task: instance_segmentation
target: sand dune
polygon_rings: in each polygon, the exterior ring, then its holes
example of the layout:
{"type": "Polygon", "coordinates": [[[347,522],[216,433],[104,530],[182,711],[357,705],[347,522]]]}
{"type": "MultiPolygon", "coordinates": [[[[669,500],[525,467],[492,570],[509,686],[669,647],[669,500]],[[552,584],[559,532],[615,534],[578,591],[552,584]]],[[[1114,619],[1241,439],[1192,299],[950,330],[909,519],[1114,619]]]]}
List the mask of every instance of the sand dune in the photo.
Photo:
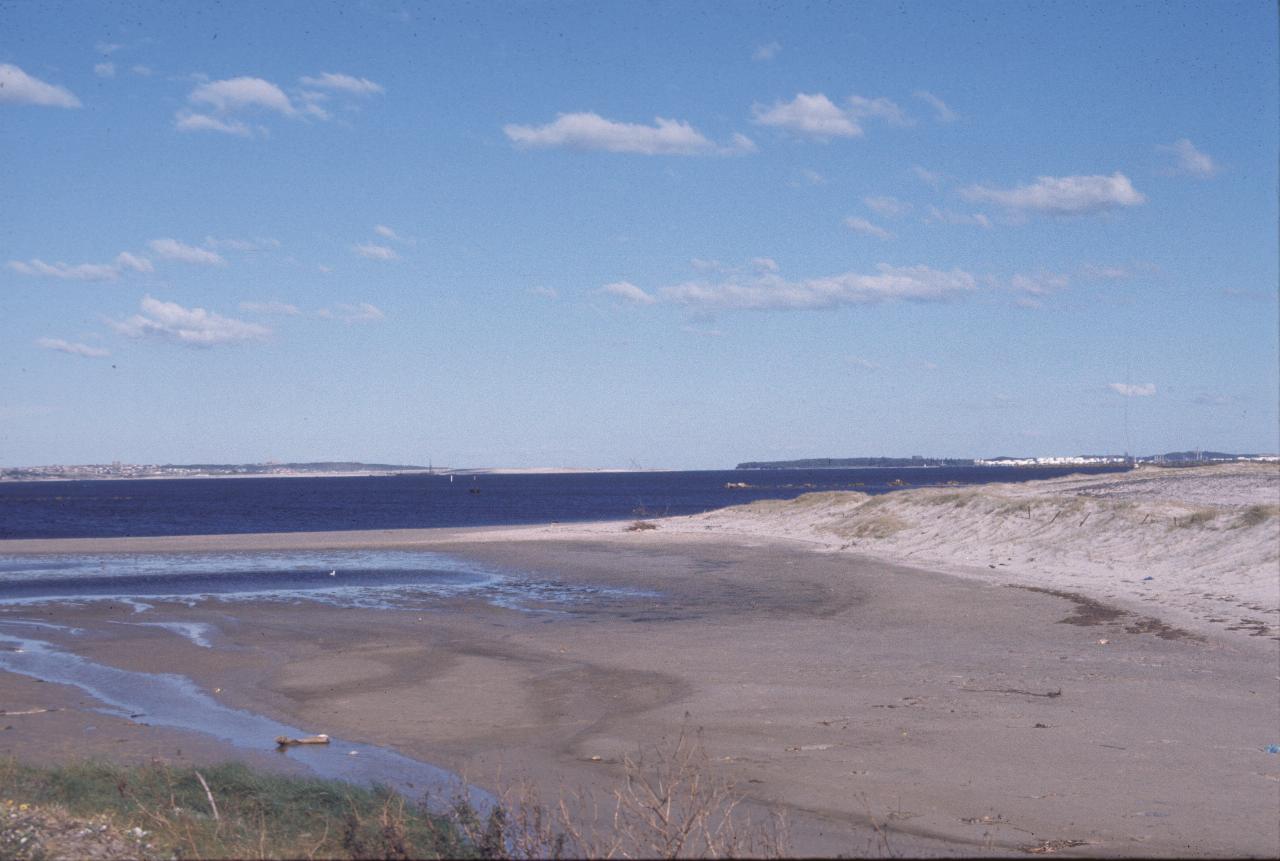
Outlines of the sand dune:
{"type": "Polygon", "coordinates": [[[661,531],[692,531],[799,539],[831,551],[856,553],[985,580],[1071,591],[1121,603],[1195,629],[1231,630],[1248,635],[1276,637],[1280,629],[1280,469],[1270,464],[1235,464],[1176,470],[1145,468],[1121,475],[1075,476],[1034,482],[970,487],[910,489],[876,497],[854,492],[809,494],[790,501],[764,501],[695,516],[662,521],[661,531]]]}

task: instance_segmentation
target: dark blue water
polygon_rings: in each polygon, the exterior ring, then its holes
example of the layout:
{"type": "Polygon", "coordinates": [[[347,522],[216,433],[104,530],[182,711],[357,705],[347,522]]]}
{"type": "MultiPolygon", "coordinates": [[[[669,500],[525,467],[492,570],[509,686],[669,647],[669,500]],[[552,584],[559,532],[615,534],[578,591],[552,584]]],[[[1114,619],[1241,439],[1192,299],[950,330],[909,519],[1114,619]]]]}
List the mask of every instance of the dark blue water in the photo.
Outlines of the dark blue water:
{"type": "Polygon", "coordinates": [[[615,519],[691,514],[760,499],[783,499],[814,491],[849,490],[881,494],[898,488],[890,482],[903,481],[912,486],[1020,481],[1053,477],[1078,472],[1117,472],[1126,467],[1092,468],[942,467],[938,468],[903,468],[480,475],[476,476],[412,475],[408,476],[21,482],[0,482],[0,538],[36,538],[151,536],[476,526],[615,519]],[[749,482],[747,489],[727,488],[727,483],[749,482]]]}

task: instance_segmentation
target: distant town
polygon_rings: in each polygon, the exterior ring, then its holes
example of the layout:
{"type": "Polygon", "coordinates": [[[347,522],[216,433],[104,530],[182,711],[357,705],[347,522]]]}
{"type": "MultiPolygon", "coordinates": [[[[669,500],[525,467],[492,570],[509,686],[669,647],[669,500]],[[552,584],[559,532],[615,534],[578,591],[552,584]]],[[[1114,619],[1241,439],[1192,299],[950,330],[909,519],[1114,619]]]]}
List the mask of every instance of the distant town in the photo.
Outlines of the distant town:
{"type": "MultiPolygon", "coordinates": [[[[240,477],[280,477],[417,474],[468,474],[507,470],[476,469],[355,462],[269,462],[249,464],[133,464],[116,461],[108,464],[52,465],[21,467],[0,467],[0,481],[186,478],[240,477]]],[[[890,457],[816,458],[781,461],[757,461],[738,463],[734,469],[823,469],[889,467],[988,467],[1105,466],[1149,464],[1175,467],[1211,463],[1242,462],[1280,462],[1280,454],[1238,454],[1210,451],[1183,451],[1147,456],[1095,455],[1028,457],[1001,457],[966,459],[913,456],[904,458],[890,457]]],[[[571,469],[556,470],[522,469],[511,472],[576,471],[571,469]]]]}

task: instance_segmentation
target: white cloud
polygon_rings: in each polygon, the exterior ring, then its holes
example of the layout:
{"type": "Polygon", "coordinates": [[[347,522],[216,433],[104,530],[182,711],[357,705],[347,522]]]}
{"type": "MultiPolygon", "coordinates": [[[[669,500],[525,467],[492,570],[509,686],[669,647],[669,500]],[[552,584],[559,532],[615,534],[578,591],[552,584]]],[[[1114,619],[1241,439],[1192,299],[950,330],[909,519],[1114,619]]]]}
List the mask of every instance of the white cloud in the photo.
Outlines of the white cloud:
{"type": "Polygon", "coordinates": [[[911,211],[913,205],[891,196],[868,196],[863,198],[863,203],[874,212],[882,217],[899,218],[911,211]]]}
{"type": "Polygon", "coordinates": [[[855,232],[885,240],[893,239],[894,235],[889,231],[863,218],[851,216],[844,219],[844,224],[855,232]]]}
{"type": "Polygon", "coordinates": [[[103,62],[94,65],[93,69],[95,74],[99,77],[106,78],[115,78],[116,70],[115,64],[111,62],[103,62]]]}
{"type": "Polygon", "coordinates": [[[136,75],[147,77],[151,76],[153,74],[153,70],[149,67],[141,64],[136,64],[131,67],[131,71],[136,75]]]}
{"type": "Polygon", "coordinates": [[[1014,291],[1033,296],[1045,296],[1062,289],[1068,285],[1070,279],[1065,275],[1054,273],[1043,272],[1031,275],[1015,274],[1010,280],[1010,286],[1014,291]]]}
{"type": "MultiPolygon", "coordinates": [[[[657,117],[653,126],[610,121],[594,113],[562,113],[552,122],[541,126],[505,125],[503,131],[517,147],[538,148],[563,148],[649,155],[701,155],[724,151],[686,122],[657,117]]],[[[755,147],[746,137],[738,135],[729,150],[743,151],[743,146],[755,147]]]]}
{"type": "Polygon", "coordinates": [[[255,107],[277,112],[286,116],[295,115],[297,111],[287,95],[277,85],[260,78],[243,76],[234,78],[203,83],[195,88],[188,96],[189,101],[198,105],[208,105],[217,111],[224,113],[255,107]]]}
{"type": "Polygon", "coordinates": [[[87,263],[71,265],[63,262],[47,263],[39,259],[33,259],[29,261],[9,261],[7,265],[10,269],[24,275],[57,278],[65,280],[96,281],[117,280],[125,270],[141,272],[152,272],[153,267],[149,260],[126,252],[121,252],[112,263],[87,263]]]}
{"type": "Polygon", "coordinates": [[[826,184],[827,180],[825,176],[819,172],[809,169],[802,169],[798,172],[805,185],[818,186],[826,184]]]}
{"type": "Polygon", "coordinates": [[[1035,183],[1008,189],[998,189],[977,185],[962,190],[962,195],[969,200],[994,202],[1015,211],[1031,211],[1057,215],[1075,215],[1093,213],[1115,208],[1139,205],[1145,202],[1146,197],[1134,189],[1129,179],[1123,173],[1117,172],[1110,176],[1090,175],[1058,177],[1040,176],[1035,183]]]}
{"type": "Polygon", "coordinates": [[[271,335],[271,330],[265,326],[225,317],[201,308],[186,308],[176,303],[160,301],[148,295],[141,302],[141,313],[120,321],[108,320],[108,324],[118,332],[130,337],[157,337],[192,346],[207,347],[236,342],[258,340],[271,335]]]}
{"type": "Polygon", "coordinates": [[[778,264],[774,259],[766,257],[757,257],[751,259],[749,262],[753,269],[763,272],[777,272],[780,268],[778,264]]]}
{"type": "Polygon", "coordinates": [[[782,48],[781,44],[776,41],[759,46],[753,51],[752,58],[756,62],[769,61],[775,58],[782,48]]]}
{"type": "Polygon", "coordinates": [[[359,78],[344,74],[327,72],[315,77],[304,76],[300,78],[300,82],[307,86],[335,90],[356,95],[365,95],[380,94],[384,92],[384,87],[366,78],[359,78]]]}
{"type": "Polygon", "coordinates": [[[1147,397],[1155,395],[1157,390],[1154,383],[1149,383],[1142,385],[1114,382],[1107,385],[1111,390],[1125,397],[1147,397]]]}
{"type": "Polygon", "coordinates": [[[163,259],[177,261],[199,265],[221,266],[226,264],[226,260],[220,255],[215,252],[186,244],[171,238],[152,239],[147,245],[155,255],[163,259]]]}
{"type": "Polygon", "coordinates": [[[1169,145],[1158,145],[1157,149],[1161,151],[1171,153],[1173,157],[1171,172],[1203,178],[1209,178],[1219,172],[1220,168],[1210,156],[1198,150],[1189,139],[1182,138],[1169,145]]]}
{"type": "Polygon", "coordinates": [[[753,105],[754,122],[761,125],[777,127],[819,139],[828,139],[834,137],[857,137],[863,134],[862,128],[822,93],[811,94],[800,93],[790,102],[778,102],[768,108],[758,104],[753,105]]]}
{"type": "Polygon", "coordinates": [[[530,288],[528,292],[533,295],[550,300],[555,300],[559,298],[559,292],[554,288],[540,285],[530,288]]]}
{"type": "Polygon", "coordinates": [[[914,96],[930,105],[935,110],[935,117],[939,122],[948,123],[953,122],[958,119],[958,115],[939,97],[927,91],[919,90],[914,93],[914,96]]]}
{"type": "Polygon", "coordinates": [[[260,251],[279,248],[281,244],[280,241],[272,238],[256,237],[252,239],[224,238],[219,238],[207,235],[204,240],[204,245],[210,248],[246,252],[260,251]]]}
{"type": "Polygon", "coordinates": [[[102,358],[111,355],[108,350],[94,347],[81,343],[52,338],[41,338],[36,341],[37,345],[43,348],[88,358],[102,358]]]}
{"type": "Polygon", "coordinates": [[[949,210],[943,210],[931,205],[924,219],[925,223],[942,223],[946,224],[979,226],[985,229],[991,229],[992,224],[989,218],[984,214],[976,212],[970,213],[960,213],[949,210]]]}
{"type": "Polygon", "coordinates": [[[374,228],[374,232],[387,239],[398,241],[401,239],[396,232],[390,227],[383,225],[376,225],[374,228]]]}
{"type": "Polygon", "coordinates": [[[115,264],[119,270],[129,270],[146,273],[154,271],[154,267],[149,259],[135,255],[129,252],[122,252],[116,257],[115,264]]]}
{"type": "Polygon", "coordinates": [[[396,260],[400,257],[395,250],[389,247],[375,244],[376,243],[361,243],[353,246],[356,253],[365,258],[386,261],[396,260]]]}
{"type": "Polygon", "coordinates": [[[924,266],[902,267],[880,264],[876,274],[849,272],[831,276],[790,282],[776,273],[762,273],[750,278],[731,279],[719,282],[695,281],[664,288],[658,292],[662,300],[702,311],[733,310],[795,310],[832,308],[844,305],[873,304],[899,300],[924,301],[942,301],[967,295],[976,289],[976,279],[962,270],[940,271],[924,266]]]}
{"type": "Polygon", "coordinates": [[[70,108],[80,107],[81,103],[75,95],[65,88],[42,81],[29,75],[16,65],[8,64],[0,64],[0,103],[25,104],[70,108]]]}
{"type": "Polygon", "coordinates": [[[723,270],[724,266],[719,260],[698,258],[692,258],[690,261],[690,266],[697,271],[704,273],[723,270]]]}
{"type": "Polygon", "coordinates": [[[883,120],[891,125],[901,126],[910,125],[912,122],[899,105],[888,99],[883,97],[871,99],[856,95],[851,95],[848,100],[850,106],[849,115],[856,119],[871,118],[883,120]]]}
{"type": "Polygon", "coordinates": [[[292,304],[276,301],[245,301],[240,303],[238,307],[242,312],[272,315],[296,316],[301,313],[300,309],[292,304]]]}
{"type": "Polygon", "coordinates": [[[599,292],[610,294],[637,304],[652,304],[656,302],[655,298],[636,285],[625,281],[621,281],[608,284],[601,288],[599,292]]]}

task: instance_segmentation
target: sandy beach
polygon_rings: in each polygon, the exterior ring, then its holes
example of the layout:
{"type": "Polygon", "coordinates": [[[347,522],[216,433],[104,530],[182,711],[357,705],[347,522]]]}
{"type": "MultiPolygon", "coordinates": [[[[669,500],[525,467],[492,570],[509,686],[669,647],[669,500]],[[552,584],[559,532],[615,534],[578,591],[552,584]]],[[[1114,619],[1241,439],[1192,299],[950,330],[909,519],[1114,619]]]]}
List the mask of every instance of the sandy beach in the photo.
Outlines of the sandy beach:
{"type": "MultiPolygon", "coordinates": [[[[1151,470],[1014,485],[906,490],[882,497],[834,493],[653,522],[657,528],[633,531],[623,522],[515,528],[0,542],[0,554],[293,550],[392,547],[438,552],[564,584],[632,590],[543,611],[457,597],[427,611],[243,602],[158,603],[144,613],[119,602],[0,607],[0,622],[19,619],[80,629],[41,630],[39,637],[93,661],[129,670],[185,675],[221,702],[313,730],[378,745],[451,769],[486,789],[527,777],[551,800],[562,787],[607,793],[622,776],[621,758],[643,747],[668,743],[685,727],[699,728],[715,769],[755,804],[787,811],[795,854],[1015,855],[1046,844],[1069,856],[1275,856],[1280,850],[1280,757],[1265,750],[1280,741],[1280,577],[1280,475],[1274,467],[1151,470]],[[142,621],[205,624],[211,648],[142,621]]],[[[100,714],[84,690],[0,672],[0,754],[43,763],[88,754],[118,758],[245,759],[274,767],[298,768],[289,756],[231,748],[208,736],[100,714]]]]}

